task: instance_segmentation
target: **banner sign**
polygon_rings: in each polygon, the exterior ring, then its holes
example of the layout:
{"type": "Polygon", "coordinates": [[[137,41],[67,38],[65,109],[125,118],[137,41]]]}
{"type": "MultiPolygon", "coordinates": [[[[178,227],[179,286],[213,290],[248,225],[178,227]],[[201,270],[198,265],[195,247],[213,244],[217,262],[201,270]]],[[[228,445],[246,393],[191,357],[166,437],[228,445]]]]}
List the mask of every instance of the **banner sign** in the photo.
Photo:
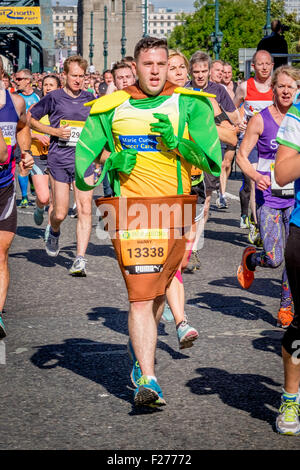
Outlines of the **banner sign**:
{"type": "Polygon", "coordinates": [[[6,24],[15,25],[32,25],[41,24],[41,18],[40,7],[0,7],[0,25],[6,24]]]}

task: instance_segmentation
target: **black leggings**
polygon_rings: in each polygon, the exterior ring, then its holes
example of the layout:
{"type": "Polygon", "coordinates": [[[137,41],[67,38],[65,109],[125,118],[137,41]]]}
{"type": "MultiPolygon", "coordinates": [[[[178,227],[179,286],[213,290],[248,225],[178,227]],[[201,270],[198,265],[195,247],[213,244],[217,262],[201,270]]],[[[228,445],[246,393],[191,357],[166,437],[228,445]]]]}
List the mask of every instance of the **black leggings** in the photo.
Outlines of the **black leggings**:
{"type": "Polygon", "coordinates": [[[285,334],[282,341],[283,346],[289,354],[292,354],[299,349],[300,343],[300,227],[293,224],[290,224],[289,236],[287,241],[285,253],[285,262],[288,279],[294,304],[294,317],[292,322],[285,334]]]}
{"type": "Polygon", "coordinates": [[[251,181],[249,177],[243,174],[243,184],[241,188],[239,193],[241,210],[241,216],[246,215],[247,217],[248,213],[249,203],[250,199],[251,185],[251,181]]]}

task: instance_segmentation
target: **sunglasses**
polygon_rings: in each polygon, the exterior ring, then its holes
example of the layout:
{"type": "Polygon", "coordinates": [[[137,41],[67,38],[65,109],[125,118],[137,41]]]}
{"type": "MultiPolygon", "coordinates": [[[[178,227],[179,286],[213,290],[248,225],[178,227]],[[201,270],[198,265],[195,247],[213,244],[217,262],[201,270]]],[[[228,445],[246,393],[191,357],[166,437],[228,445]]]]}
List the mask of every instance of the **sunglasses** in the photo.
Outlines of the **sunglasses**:
{"type": "Polygon", "coordinates": [[[20,81],[25,79],[29,79],[27,77],[23,77],[21,78],[15,78],[15,81],[20,81]]]}

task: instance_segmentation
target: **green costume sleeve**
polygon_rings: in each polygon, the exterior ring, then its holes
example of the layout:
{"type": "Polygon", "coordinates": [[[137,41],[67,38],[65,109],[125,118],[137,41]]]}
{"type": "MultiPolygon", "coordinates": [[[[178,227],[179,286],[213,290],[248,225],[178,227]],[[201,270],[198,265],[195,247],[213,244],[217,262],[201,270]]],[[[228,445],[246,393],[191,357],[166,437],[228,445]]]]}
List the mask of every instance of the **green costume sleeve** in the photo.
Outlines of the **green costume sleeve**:
{"type": "Polygon", "coordinates": [[[183,158],[193,165],[208,173],[219,176],[221,172],[222,156],[220,143],[214,119],[214,115],[212,106],[209,100],[204,97],[197,96],[181,95],[179,105],[180,113],[179,140],[178,149],[183,158]],[[182,138],[185,122],[187,122],[190,136],[192,140],[182,138]]]}
{"type": "Polygon", "coordinates": [[[75,167],[75,182],[78,189],[86,191],[94,189],[97,186],[102,182],[106,174],[107,174],[115,195],[120,196],[120,183],[118,175],[118,172],[111,163],[110,156],[106,161],[100,177],[95,185],[89,185],[85,182],[84,177],[86,171],[91,164],[99,155],[105,146],[111,153],[111,157],[115,152],[115,148],[111,128],[112,117],[115,110],[111,110],[105,113],[95,114],[90,114],[81,133],[80,138],[76,146],[75,167]]]}
{"type": "Polygon", "coordinates": [[[108,140],[105,134],[99,115],[91,115],[88,117],[76,146],[75,161],[75,181],[78,189],[87,191],[92,189],[102,182],[104,176],[100,178],[95,186],[88,185],[84,180],[84,176],[87,169],[100,154],[108,140]]]}

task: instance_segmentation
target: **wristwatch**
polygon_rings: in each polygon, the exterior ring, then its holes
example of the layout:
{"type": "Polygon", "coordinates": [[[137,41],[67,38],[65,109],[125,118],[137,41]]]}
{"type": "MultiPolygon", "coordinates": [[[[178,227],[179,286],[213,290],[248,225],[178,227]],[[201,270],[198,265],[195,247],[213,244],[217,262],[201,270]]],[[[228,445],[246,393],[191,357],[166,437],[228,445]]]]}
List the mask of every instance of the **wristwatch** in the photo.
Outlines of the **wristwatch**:
{"type": "Polygon", "coordinates": [[[28,154],[32,155],[32,151],[30,149],[29,150],[25,150],[22,152],[30,153],[28,154]]]}

